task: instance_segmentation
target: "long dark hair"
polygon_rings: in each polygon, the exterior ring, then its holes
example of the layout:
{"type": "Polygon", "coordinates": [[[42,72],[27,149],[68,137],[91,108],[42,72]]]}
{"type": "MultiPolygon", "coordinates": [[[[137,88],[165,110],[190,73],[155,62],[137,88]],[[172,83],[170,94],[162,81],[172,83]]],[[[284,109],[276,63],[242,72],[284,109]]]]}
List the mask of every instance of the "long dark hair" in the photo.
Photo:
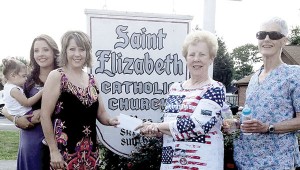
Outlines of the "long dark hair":
{"type": "Polygon", "coordinates": [[[58,64],[57,60],[59,56],[59,52],[60,53],[57,45],[53,38],[50,37],[50,36],[43,34],[38,36],[33,40],[30,51],[30,66],[32,69],[30,76],[28,78],[24,88],[24,93],[28,96],[31,89],[37,84],[41,86],[44,86],[44,84],[40,79],[39,77],[40,73],[40,67],[37,63],[34,58],[34,45],[36,41],[45,41],[50,47],[53,51],[54,55],[54,69],[58,68],[58,64]]]}

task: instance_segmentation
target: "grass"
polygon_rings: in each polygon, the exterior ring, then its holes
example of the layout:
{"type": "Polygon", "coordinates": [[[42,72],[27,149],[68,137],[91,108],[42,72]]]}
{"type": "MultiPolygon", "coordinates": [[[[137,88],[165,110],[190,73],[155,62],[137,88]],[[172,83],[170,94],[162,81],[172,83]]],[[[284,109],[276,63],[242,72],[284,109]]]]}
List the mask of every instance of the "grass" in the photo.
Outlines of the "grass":
{"type": "Polygon", "coordinates": [[[17,159],[17,155],[19,143],[19,131],[6,131],[0,130],[0,160],[15,160],[17,159]]]}

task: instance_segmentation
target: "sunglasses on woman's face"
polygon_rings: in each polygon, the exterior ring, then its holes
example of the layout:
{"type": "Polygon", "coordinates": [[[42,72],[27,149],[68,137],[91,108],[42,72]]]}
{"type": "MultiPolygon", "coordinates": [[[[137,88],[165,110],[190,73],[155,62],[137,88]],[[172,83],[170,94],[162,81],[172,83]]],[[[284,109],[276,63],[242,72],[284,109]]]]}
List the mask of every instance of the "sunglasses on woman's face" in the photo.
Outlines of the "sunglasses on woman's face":
{"type": "Polygon", "coordinates": [[[267,34],[271,40],[278,40],[286,36],[284,36],[284,35],[279,32],[275,31],[268,32],[264,31],[260,31],[256,33],[256,38],[259,40],[264,40],[266,38],[267,34]]]}

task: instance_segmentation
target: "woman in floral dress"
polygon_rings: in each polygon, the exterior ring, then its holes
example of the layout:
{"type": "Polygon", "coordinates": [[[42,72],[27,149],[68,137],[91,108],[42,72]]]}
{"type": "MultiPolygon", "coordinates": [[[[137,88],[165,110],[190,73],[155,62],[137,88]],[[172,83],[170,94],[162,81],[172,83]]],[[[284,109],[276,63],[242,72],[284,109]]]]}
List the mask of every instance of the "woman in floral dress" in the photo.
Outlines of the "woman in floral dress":
{"type": "Polygon", "coordinates": [[[282,49],[285,45],[287,41],[288,29],[286,22],[280,18],[275,17],[265,22],[261,25],[260,30],[256,35],[258,42],[258,47],[263,59],[263,66],[251,78],[246,93],[246,103],[252,111],[253,115],[253,120],[244,121],[241,127],[241,131],[253,133],[250,135],[244,135],[242,132],[240,136],[234,143],[234,159],[238,169],[256,170],[260,169],[267,170],[291,170],[300,165],[300,156],[298,143],[296,134],[300,127],[300,81],[299,77],[300,73],[300,67],[298,66],[285,64],[281,59],[282,49]]]}
{"type": "Polygon", "coordinates": [[[97,141],[96,120],[105,125],[110,126],[114,126],[118,124],[117,118],[110,118],[103,105],[102,100],[99,94],[98,86],[93,76],[83,71],[82,68],[91,66],[91,44],[87,35],[80,31],[67,31],[62,38],[62,47],[60,64],[62,67],[51,72],[45,84],[43,96],[41,121],[46,140],[50,150],[51,163],[51,168],[56,169],[87,169],[91,170],[96,169],[99,161],[99,153],[97,141]]]}

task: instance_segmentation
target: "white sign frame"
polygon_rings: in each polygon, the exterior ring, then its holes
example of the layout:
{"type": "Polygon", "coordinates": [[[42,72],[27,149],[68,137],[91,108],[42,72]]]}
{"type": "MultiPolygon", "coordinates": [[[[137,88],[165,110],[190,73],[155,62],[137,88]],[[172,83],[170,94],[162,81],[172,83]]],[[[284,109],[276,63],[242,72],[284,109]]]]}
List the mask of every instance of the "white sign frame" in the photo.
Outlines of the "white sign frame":
{"type": "MultiPolygon", "coordinates": [[[[99,90],[108,113],[112,116],[116,116],[122,113],[147,121],[157,122],[161,121],[162,113],[161,105],[163,105],[165,96],[168,92],[170,85],[174,82],[183,81],[188,78],[188,73],[184,57],[182,55],[182,44],[185,37],[190,31],[192,16],[184,15],[175,15],[144,13],[97,10],[86,9],[85,12],[87,16],[87,32],[90,36],[92,43],[93,65],[91,72],[95,77],[99,85],[99,90]]],[[[135,147],[137,143],[133,138],[136,134],[131,131],[105,126],[97,122],[98,132],[97,132],[101,142],[112,151],[122,156],[129,157],[131,152],[135,147]]]]}

